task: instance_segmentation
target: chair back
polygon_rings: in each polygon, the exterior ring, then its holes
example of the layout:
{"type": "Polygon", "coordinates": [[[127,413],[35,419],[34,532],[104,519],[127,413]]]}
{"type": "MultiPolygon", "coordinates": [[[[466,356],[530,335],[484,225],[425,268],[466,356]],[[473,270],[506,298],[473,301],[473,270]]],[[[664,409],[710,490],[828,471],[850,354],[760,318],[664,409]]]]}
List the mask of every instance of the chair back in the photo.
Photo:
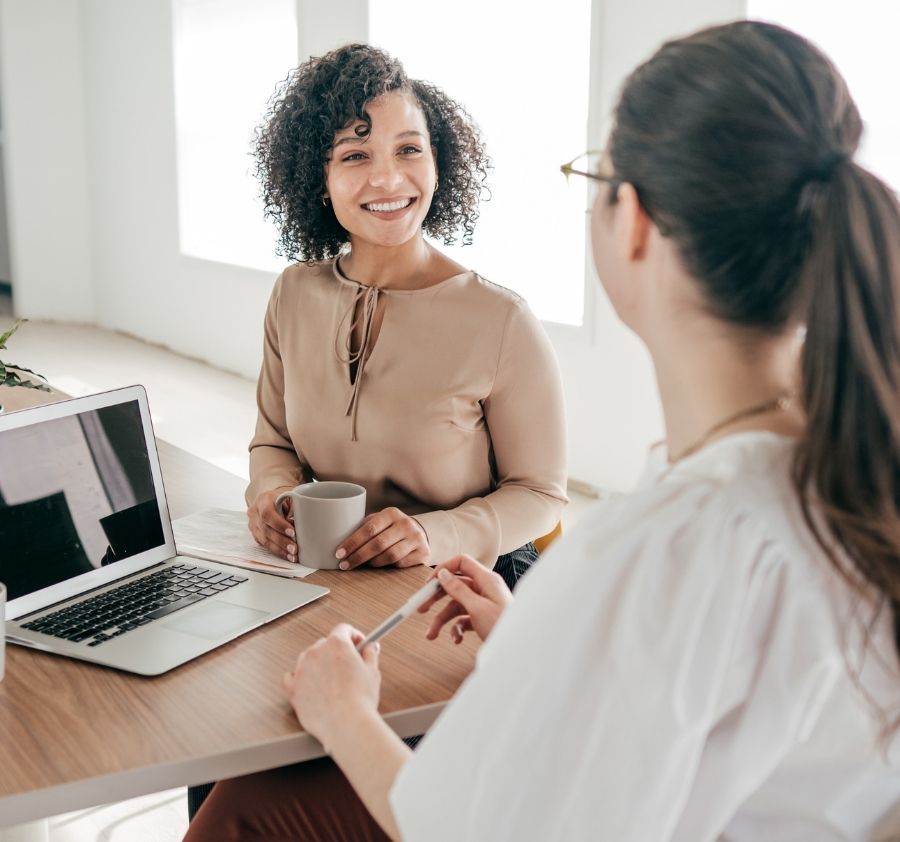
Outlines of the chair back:
{"type": "Polygon", "coordinates": [[[562,526],[561,521],[558,521],[554,528],[548,533],[536,539],[532,542],[540,554],[543,554],[550,544],[562,534],[562,526]]]}

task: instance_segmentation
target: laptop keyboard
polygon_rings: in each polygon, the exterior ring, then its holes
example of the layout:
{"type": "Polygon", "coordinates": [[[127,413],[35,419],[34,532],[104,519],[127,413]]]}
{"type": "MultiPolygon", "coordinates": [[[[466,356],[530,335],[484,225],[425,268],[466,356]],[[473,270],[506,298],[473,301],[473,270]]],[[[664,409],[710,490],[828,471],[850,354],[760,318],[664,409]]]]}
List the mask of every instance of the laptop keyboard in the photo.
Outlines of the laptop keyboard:
{"type": "Polygon", "coordinates": [[[24,628],[76,642],[84,642],[89,646],[97,646],[120,635],[247,581],[246,577],[186,564],[178,564],[112,589],[92,598],[77,603],[24,624],[24,628]]]}

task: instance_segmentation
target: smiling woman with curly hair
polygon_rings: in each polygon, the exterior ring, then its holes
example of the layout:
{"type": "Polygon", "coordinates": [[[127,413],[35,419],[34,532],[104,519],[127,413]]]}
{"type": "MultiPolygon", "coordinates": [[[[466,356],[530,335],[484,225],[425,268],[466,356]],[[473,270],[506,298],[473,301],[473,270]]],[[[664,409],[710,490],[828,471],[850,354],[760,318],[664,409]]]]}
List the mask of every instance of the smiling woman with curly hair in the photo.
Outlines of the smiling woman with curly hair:
{"type": "Polygon", "coordinates": [[[372,125],[365,106],[385,93],[409,92],[424,114],[440,179],[422,226],[427,234],[449,245],[455,243],[461,230],[463,242],[470,245],[489,163],[480,137],[466,110],[436,87],[407,77],[401,65],[383,52],[357,43],[304,63],[288,79],[272,103],[266,124],[260,129],[255,146],[258,176],[262,184],[266,213],[280,228],[280,253],[287,259],[313,261],[336,256],[349,239],[349,232],[341,225],[331,207],[321,201],[325,191],[325,162],[329,159],[335,134],[355,117],[370,131],[372,125]]]}
{"type": "Polygon", "coordinates": [[[553,529],[565,502],[565,444],[561,389],[556,361],[542,328],[519,296],[467,270],[429,243],[425,237],[470,243],[489,162],[479,132],[464,108],[433,85],[409,78],[400,63],[380,49],[353,43],[300,65],[277,91],[254,145],[266,212],[280,227],[280,253],[294,262],[278,278],[266,316],[264,358],[258,389],[259,420],[250,448],[249,522],[255,540],[286,559],[303,562],[303,548],[287,516],[273,504],[279,493],[301,482],[324,479],[352,480],[366,487],[368,519],[335,550],[341,568],[434,563],[466,550],[513,583],[537,555],[529,541],[553,529]]]}
{"type": "MultiPolygon", "coordinates": [[[[302,536],[295,535],[289,512],[275,507],[279,493],[311,480],[348,480],[365,486],[367,518],[334,552],[339,569],[434,564],[466,551],[513,587],[538,556],[531,540],[551,531],[565,506],[566,450],[562,390],[556,359],[542,327],[519,296],[464,268],[426,241],[425,236],[470,244],[489,163],[479,133],[465,109],[433,85],[408,78],[401,64],[380,49],[355,43],[302,63],[277,92],[254,144],[266,213],[280,228],[279,252],[293,262],[277,279],[266,314],[263,362],[258,385],[258,423],[250,447],[250,484],[246,493],[250,531],[258,543],[287,560],[305,562],[302,536]]],[[[191,814],[209,789],[205,786],[189,791],[191,814]]]]}

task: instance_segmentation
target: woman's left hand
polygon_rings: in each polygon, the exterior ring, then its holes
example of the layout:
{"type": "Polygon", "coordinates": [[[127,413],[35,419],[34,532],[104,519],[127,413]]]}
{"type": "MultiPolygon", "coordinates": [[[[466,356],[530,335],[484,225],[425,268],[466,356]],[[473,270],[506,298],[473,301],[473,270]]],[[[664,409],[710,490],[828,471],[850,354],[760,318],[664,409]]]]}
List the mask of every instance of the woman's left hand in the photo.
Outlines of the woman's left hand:
{"type": "Polygon", "coordinates": [[[357,711],[377,711],[380,691],[380,674],[378,666],[378,643],[370,644],[360,654],[355,648],[365,635],[347,624],[339,624],[326,638],[322,638],[299,655],[293,671],[285,673],[283,683],[287,696],[303,728],[318,739],[327,750],[332,743],[331,735],[357,711]]]}
{"type": "Polygon", "coordinates": [[[340,569],[349,570],[368,562],[373,567],[395,566],[406,567],[428,563],[430,552],[427,536],[422,526],[414,519],[395,507],[390,507],[367,516],[360,527],[339,545],[336,551],[340,569]]]}

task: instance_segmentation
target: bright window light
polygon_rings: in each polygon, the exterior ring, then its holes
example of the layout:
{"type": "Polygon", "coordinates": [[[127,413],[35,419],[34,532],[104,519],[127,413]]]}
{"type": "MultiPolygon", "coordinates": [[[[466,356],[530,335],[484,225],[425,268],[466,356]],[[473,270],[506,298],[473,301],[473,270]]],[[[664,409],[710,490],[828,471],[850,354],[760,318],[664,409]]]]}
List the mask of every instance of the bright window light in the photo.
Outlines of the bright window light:
{"type": "Polygon", "coordinates": [[[779,24],[793,30],[814,42],[830,57],[844,77],[863,119],[864,131],[859,153],[859,161],[895,189],[900,191],[900,111],[896,106],[896,81],[900,76],[900,54],[896,47],[897,33],[900,29],[900,4],[876,0],[856,0],[852,3],[823,3],[819,0],[747,0],[748,17],[779,24]]]}
{"type": "Polygon", "coordinates": [[[435,84],[464,105],[481,128],[495,168],[490,176],[491,200],[483,203],[472,246],[439,247],[489,280],[518,291],[542,320],[580,326],[584,313],[586,187],[580,178],[567,185],[558,167],[585,150],[587,138],[591,0],[566,0],[526,6],[477,0],[454,0],[451,15],[445,3],[419,4],[411,15],[409,5],[389,0],[369,0],[370,41],[402,61],[409,75],[435,84]]]}
{"type": "Polygon", "coordinates": [[[176,131],[180,244],[182,253],[206,259],[278,272],[284,262],[275,255],[277,233],[273,225],[264,219],[258,184],[254,177],[251,150],[253,134],[276,87],[298,63],[296,12],[295,0],[174,0],[176,131]]]}

